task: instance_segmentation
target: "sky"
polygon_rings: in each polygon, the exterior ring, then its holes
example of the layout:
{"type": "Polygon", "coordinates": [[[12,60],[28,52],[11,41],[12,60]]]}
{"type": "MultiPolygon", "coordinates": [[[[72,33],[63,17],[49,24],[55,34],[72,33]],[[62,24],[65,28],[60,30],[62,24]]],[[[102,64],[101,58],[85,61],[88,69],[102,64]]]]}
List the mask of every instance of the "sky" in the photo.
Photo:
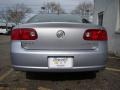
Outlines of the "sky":
{"type": "Polygon", "coordinates": [[[69,12],[75,8],[79,3],[86,2],[92,2],[92,4],[94,0],[0,0],[0,11],[7,8],[8,7],[10,7],[14,5],[19,3],[19,4],[23,3],[28,7],[32,8],[33,11],[36,12],[40,10],[43,4],[45,4],[47,2],[52,2],[53,1],[57,3],[60,3],[63,8],[64,8],[66,12],[69,12]]]}

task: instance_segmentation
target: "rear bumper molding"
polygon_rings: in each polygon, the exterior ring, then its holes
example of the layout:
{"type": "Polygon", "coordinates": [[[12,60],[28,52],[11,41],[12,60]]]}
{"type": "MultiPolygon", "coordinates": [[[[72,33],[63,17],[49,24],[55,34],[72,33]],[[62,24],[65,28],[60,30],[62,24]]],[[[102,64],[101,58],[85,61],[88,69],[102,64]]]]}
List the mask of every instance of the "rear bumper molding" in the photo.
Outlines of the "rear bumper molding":
{"type": "Polygon", "coordinates": [[[56,69],[58,68],[52,69],[48,67],[40,67],[26,66],[21,66],[13,65],[13,68],[16,70],[25,71],[38,72],[76,72],[89,71],[96,71],[101,70],[105,68],[105,65],[95,66],[90,66],[76,67],[69,68],[65,69],[67,68],[63,69],[58,69],[60,68],[56,69]]]}

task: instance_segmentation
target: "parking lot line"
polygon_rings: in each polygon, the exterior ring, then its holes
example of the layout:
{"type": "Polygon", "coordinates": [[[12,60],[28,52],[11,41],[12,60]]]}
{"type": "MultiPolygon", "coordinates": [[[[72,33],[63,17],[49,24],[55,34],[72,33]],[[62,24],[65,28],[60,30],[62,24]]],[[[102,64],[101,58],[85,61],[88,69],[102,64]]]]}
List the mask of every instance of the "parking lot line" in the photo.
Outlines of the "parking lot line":
{"type": "Polygon", "coordinates": [[[0,81],[4,80],[9,74],[13,72],[13,69],[11,69],[5,73],[1,76],[0,77],[0,81]]]}
{"type": "Polygon", "coordinates": [[[112,68],[104,68],[107,70],[113,71],[120,72],[120,69],[112,68]]]}
{"type": "Polygon", "coordinates": [[[115,59],[120,59],[119,57],[110,57],[112,56],[108,57],[108,58],[115,59]]]}

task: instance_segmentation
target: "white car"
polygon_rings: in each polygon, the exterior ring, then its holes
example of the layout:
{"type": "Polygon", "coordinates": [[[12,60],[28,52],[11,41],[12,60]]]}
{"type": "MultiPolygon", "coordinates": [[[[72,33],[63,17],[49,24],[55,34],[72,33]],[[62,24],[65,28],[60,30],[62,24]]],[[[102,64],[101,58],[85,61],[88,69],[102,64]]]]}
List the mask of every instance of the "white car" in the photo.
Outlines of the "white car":
{"type": "Polygon", "coordinates": [[[6,26],[0,26],[0,34],[7,34],[8,32],[6,26]]]}
{"type": "Polygon", "coordinates": [[[4,24],[0,24],[0,34],[5,34],[6,35],[10,34],[11,31],[14,26],[15,25],[10,24],[6,25],[4,22],[4,24]]]}

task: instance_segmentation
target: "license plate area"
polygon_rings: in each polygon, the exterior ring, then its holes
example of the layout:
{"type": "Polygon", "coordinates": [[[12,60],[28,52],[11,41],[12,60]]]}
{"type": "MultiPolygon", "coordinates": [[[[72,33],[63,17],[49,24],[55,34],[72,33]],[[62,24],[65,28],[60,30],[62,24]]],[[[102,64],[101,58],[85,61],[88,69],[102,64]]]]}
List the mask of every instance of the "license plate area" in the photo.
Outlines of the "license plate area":
{"type": "Polygon", "coordinates": [[[51,68],[57,68],[55,69],[60,68],[62,69],[63,68],[72,68],[73,66],[73,61],[74,57],[70,56],[51,56],[49,57],[48,58],[48,67],[51,68]]]}

